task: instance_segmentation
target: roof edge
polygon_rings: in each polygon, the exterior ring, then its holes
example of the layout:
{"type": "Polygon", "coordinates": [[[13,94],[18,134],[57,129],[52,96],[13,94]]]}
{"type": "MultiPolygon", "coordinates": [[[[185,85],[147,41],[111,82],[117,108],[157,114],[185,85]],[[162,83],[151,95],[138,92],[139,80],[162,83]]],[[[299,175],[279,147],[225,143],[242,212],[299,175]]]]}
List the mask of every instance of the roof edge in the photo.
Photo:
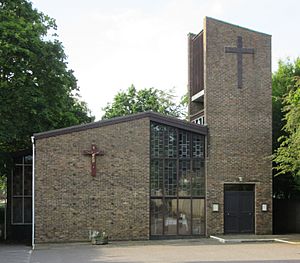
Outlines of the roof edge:
{"type": "Polygon", "coordinates": [[[246,27],[240,26],[236,24],[231,23],[224,21],[214,18],[207,16],[205,16],[204,18],[204,22],[207,19],[213,20],[218,22],[223,23],[228,25],[233,26],[246,30],[256,33],[262,34],[267,36],[272,37],[272,36],[273,35],[262,32],[251,29],[246,27]]]}
{"type": "Polygon", "coordinates": [[[207,127],[197,124],[190,123],[190,122],[173,117],[150,111],[145,112],[124,116],[114,118],[105,120],[102,120],[95,122],[73,126],[65,128],[57,129],[38,133],[34,133],[33,136],[37,139],[42,139],[51,137],[58,136],[70,133],[83,131],[87,130],[116,124],[140,119],[144,118],[148,118],[153,121],[161,123],[166,125],[173,126],[178,128],[187,130],[206,135],[207,133],[207,127]]]}

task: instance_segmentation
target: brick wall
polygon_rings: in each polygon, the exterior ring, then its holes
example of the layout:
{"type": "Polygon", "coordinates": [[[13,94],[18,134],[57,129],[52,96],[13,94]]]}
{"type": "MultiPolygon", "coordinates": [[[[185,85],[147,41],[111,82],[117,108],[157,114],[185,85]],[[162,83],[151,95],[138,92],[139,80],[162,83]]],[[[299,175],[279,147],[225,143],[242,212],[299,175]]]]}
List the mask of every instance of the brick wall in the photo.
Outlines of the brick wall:
{"type": "Polygon", "coordinates": [[[149,144],[150,122],[147,118],[122,123],[36,140],[35,210],[35,218],[36,242],[55,242],[88,240],[89,230],[105,230],[111,239],[118,240],[149,239],[149,144]],[[104,156],[97,156],[97,177],[91,177],[91,157],[83,155],[83,150],[89,150],[93,142],[99,149],[104,151],[104,156]]]}
{"type": "Polygon", "coordinates": [[[255,183],[255,230],[257,234],[272,233],[272,177],[270,156],[272,152],[272,137],[271,123],[272,119],[271,88],[271,36],[229,24],[207,17],[204,22],[204,69],[205,91],[204,103],[205,107],[205,118],[209,128],[207,170],[207,235],[224,232],[224,216],[223,212],[224,198],[224,183],[239,183],[239,177],[242,177],[242,183],[255,183]],[[225,47],[237,47],[237,36],[243,37],[243,47],[255,49],[255,55],[249,54],[243,55],[243,88],[239,89],[237,85],[237,54],[225,53],[225,47]],[[220,212],[212,213],[212,203],[220,203],[220,212]],[[261,203],[268,203],[269,212],[261,212],[261,203]]]}

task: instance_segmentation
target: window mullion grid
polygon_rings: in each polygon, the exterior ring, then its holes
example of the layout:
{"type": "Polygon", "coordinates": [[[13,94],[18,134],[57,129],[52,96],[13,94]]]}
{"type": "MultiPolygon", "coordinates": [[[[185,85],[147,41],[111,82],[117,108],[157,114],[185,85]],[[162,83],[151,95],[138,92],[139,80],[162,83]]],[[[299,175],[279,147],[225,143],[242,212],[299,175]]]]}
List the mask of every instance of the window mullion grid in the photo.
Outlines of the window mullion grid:
{"type": "Polygon", "coordinates": [[[196,175],[193,169],[193,163],[194,159],[201,162],[205,161],[205,155],[199,158],[197,157],[193,158],[193,133],[186,132],[186,139],[190,141],[188,145],[187,142],[182,141],[182,143],[189,147],[189,154],[184,158],[182,155],[180,158],[179,152],[180,148],[179,135],[181,131],[180,129],[176,129],[176,133],[177,137],[176,143],[177,153],[175,157],[174,156],[170,157],[166,148],[166,144],[168,141],[168,136],[169,134],[167,129],[162,129],[162,136],[163,138],[162,143],[163,149],[163,153],[161,157],[152,158],[152,160],[157,159],[162,161],[162,178],[163,182],[162,189],[162,197],[158,198],[161,199],[163,204],[164,210],[162,215],[163,223],[162,229],[162,233],[164,236],[166,231],[165,227],[166,215],[167,210],[166,201],[175,197],[177,202],[177,209],[176,207],[177,214],[176,218],[177,222],[176,231],[177,235],[179,235],[179,199],[189,199],[190,201],[191,225],[189,232],[193,236],[193,227],[194,223],[193,212],[193,199],[204,199],[205,203],[205,195],[199,194],[193,195],[193,181],[196,175]],[[187,196],[180,196],[179,186],[180,172],[180,161],[189,162],[189,166],[184,169],[189,168],[190,187],[189,185],[190,194],[187,196]],[[166,191],[169,189],[173,191],[174,184],[169,185],[167,180],[174,171],[169,171],[173,165],[169,167],[168,163],[176,161],[176,196],[170,194],[166,191]],[[172,189],[169,188],[172,187],[172,189]]]}

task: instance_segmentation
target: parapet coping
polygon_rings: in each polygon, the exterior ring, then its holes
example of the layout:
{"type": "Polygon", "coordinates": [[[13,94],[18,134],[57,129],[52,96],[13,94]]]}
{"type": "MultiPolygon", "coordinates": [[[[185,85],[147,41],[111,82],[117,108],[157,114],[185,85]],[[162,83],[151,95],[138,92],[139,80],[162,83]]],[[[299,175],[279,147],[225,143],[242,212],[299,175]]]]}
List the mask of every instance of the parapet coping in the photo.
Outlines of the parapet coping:
{"type": "Polygon", "coordinates": [[[210,17],[206,16],[205,15],[204,20],[207,19],[212,20],[225,24],[236,27],[242,29],[252,32],[261,34],[272,37],[272,35],[262,32],[258,31],[245,27],[240,26],[232,23],[227,22],[217,19],[210,17]]]}
{"type": "Polygon", "coordinates": [[[189,131],[204,135],[207,135],[207,127],[203,125],[196,124],[183,120],[173,117],[150,111],[146,111],[148,112],[144,112],[115,118],[103,120],[86,124],[84,124],[58,129],[53,130],[39,133],[36,133],[33,135],[35,139],[42,139],[51,137],[58,136],[70,133],[83,131],[96,128],[117,124],[145,118],[149,118],[151,122],[152,121],[166,125],[189,131]]]}

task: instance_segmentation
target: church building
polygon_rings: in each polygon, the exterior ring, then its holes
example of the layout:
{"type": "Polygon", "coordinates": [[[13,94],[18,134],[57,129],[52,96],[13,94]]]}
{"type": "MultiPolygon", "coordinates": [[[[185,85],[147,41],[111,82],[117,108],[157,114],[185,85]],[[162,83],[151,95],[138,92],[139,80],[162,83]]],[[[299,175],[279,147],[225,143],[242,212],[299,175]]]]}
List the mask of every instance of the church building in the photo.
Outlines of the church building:
{"type": "Polygon", "coordinates": [[[202,237],[219,234],[272,234],[272,129],[271,78],[271,36],[214,19],[205,16],[202,32],[188,35],[188,94],[189,98],[188,121],[162,115],[157,113],[147,112],[56,130],[33,134],[33,154],[24,154],[15,158],[15,168],[9,180],[7,230],[8,236],[21,230],[33,237],[33,243],[54,242],[87,241],[92,230],[105,231],[111,240],[142,240],[164,238],[202,237]]]}

